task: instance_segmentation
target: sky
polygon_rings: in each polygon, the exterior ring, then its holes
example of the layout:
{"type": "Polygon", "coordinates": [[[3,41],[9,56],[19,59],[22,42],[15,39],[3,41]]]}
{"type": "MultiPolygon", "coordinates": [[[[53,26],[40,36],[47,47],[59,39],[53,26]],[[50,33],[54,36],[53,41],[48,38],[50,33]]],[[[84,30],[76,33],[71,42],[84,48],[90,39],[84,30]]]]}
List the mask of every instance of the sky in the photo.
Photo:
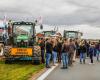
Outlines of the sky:
{"type": "MultiPolygon", "coordinates": [[[[43,20],[43,24],[51,26],[52,25],[60,26],[63,25],[67,25],[66,28],[66,30],[68,26],[75,27],[75,29],[77,28],[76,25],[80,25],[82,26],[80,30],[84,28],[85,29],[85,33],[88,33],[89,36],[93,36],[91,37],[94,38],[99,38],[98,36],[96,37],[95,34],[96,34],[100,35],[100,33],[96,32],[97,33],[93,32],[97,27],[97,31],[99,29],[100,25],[100,0],[19,0],[21,1],[15,0],[0,0],[0,19],[3,19],[5,14],[7,17],[7,19],[18,20],[25,20],[29,21],[28,20],[32,21],[36,19],[40,16],[41,16],[43,20]],[[93,28],[91,32],[90,30],[91,26],[93,28]],[[92,35],[89,34],[92,33],[92,35]],[[86,26],[83,26],[84,25],[86,26]],[[88,28],[85,28],[86,27],[88,28]]],[[[60,28],[64,29],[63,27],[60,28]]]]}
{"type": "MultiPolygon", "coordinates": [[[[62,35],[62,37],[64,33],[63,32],[64,30],[75,31],[79,31],[83,33],[83,34],[82,38],[85,39],[100,39],[100,28],[98,27],[93,27],[85,24],[83,25],[71,25],[73,26],[66,25],[62,25],[58,27],[58,33],[59,31],[62,35]]],[[[54,30],[55,26],[52,26],[44,25],[44,27],[42,31],[39,26],[36,26],[36,29],[37,33],[40,32],[45,31],[54,30]]]]}

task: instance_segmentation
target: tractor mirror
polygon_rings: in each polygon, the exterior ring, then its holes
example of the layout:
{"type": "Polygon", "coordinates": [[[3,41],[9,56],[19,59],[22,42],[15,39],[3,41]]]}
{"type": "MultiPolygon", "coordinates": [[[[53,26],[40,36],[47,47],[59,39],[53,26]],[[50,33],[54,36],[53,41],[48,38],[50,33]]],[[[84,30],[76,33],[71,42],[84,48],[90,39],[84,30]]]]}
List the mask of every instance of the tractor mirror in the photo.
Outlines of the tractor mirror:
{"type": "Polygon", "coordinates": [[[41,23],[40,27],[41,31],[43,29],[43,25],[41,23]]]}

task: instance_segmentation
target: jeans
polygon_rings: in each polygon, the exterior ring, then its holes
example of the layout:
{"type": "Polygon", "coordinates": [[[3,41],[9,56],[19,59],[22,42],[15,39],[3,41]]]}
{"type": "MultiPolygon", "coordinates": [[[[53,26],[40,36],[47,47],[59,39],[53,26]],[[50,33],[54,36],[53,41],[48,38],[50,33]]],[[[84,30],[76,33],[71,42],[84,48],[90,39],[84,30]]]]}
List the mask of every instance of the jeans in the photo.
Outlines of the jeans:
{"type": "Polygon", "coordinates": [[[58,62],[61,62],[61,50],[58,50],[58,62]]]}
{"type": "Polygon", "coordinates": [[[51,53],[46,53],[46,67],[48,67],[50,63],[51,55],[51,53]]]}
{"type": "Polygon", "coordinates": [[[90,55],[91,63],[93,63],[93,56],[95,55],[91,54],[90,55]]]}
{"type": "Polygon", "coordinates": [[[62,53],[62,59],[63,67],[68,67],[68,53],[62,53]]]}
{"type": "Polygon", "coordinates": [[[73,59],[74,53],[69,53],[68,58],[68,62],[69,66],[72,66],[73,64],[73,59]]]}
{"type": "Polygon", "coordinates": [[[52,54],[53,60],[54,65],[55,64],[57,59],[57,52],[53,51],[52,54]]]}
{"type": "Polygon", "coordinates": [[[82,62],[82,58],[84,63],[85,63],[86,55],[86,53],[80,53],[80,62],[82,62]]]}
{"type": "Polygon", "coordinates": [[[100,51],[98,49],[96,53],[97,59],[97,61],[99,61],[99,57],[100,51]]]}
{"type": "Polygon", "coordinates": [[[45,57],[44,59],[45,50],[41,50],[41,59],[42,63],[45,63],[45,57]]]}

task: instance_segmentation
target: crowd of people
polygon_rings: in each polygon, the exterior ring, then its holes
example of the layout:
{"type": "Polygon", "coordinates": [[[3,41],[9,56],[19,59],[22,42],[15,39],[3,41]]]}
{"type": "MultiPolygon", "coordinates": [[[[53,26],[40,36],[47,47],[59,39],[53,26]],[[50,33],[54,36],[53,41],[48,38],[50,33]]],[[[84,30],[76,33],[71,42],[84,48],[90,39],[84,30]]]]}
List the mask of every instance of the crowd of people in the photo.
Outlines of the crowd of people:
{"type": "Polygon", "coordinates": [[[54,67],[58,61],[58,63],[62,63],[63,64],[61,68],[63,69],[67,69],[68,67],[73,66],[73,62],[74,63],[76,58],[79,58],[80,62],[80,64],[85,64],[86,62],[86,58],[89,57],[90,59],[90,63],[88,64],[94,64],[94,57],[98,58],[97,59],[97,61],[99,61],[100,45],[100,41],[98,42],[92,42],[84,40],[72,39],[63,39],[63,40],[61,39],[53,38],[49,38],[45,40],[43,39],[41,39],[41,41],[39,45],[40,45],[41,49],[41,62],[46,64],[46,68],[50,68],[51,67],[50,65],[52,61],[54,67]]]}

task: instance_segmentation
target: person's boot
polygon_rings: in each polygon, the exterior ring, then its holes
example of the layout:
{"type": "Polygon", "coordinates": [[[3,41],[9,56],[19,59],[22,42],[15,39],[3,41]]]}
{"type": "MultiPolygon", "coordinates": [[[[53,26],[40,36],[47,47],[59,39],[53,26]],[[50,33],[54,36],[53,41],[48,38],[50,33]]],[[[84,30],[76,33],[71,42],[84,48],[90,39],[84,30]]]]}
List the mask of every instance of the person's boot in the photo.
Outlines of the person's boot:
{"type": "Polygon", "coordinates": [[[97,56],[97,60],[99,63],[99,58],[97,56]]]}
{"type": "Polygon", "coordinates": [[[64,64],[62,68],[61,66],[61,69],[65,69],[65,65],[64,64]]]}
{"type": "Polygon", "coordinates": [[[48,65],[46,65],[46,68],[52,68],[48,65]]]}
{"type": "Polygon", "coordinates": [[[68,69],[68,65],[66,65],[65,69],[68,69]]]}
{"type": "Polygon", "coordinates": [[[83,60],[84,65],[85,64],[85,60],[83,60]]]}
{"type": "Polygon", "coordinates": [[[82,61],[80,59],[80,64],[82,64],[82,61]]]}

